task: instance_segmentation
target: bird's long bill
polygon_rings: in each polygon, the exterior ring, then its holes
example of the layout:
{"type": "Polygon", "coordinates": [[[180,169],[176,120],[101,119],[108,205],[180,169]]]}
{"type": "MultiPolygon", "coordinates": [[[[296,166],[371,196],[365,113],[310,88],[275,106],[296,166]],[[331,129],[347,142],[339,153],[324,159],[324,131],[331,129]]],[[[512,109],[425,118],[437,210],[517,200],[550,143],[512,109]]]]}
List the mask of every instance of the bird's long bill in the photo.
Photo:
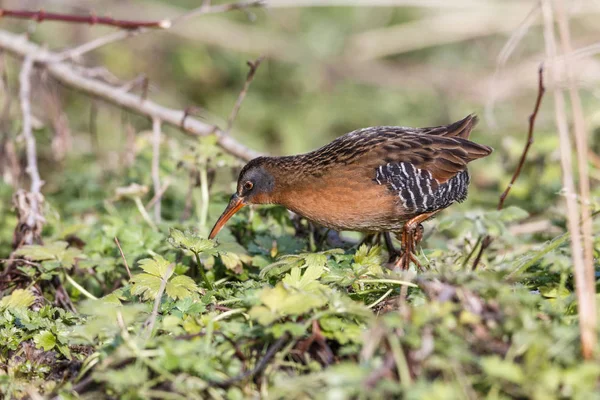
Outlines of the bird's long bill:
{"type": "Polygon", "coordinates": [[[228,205],[213,227],[209,235],[209,239],[213,239],[218,233],[230,218],[237,212],[245,205],[244,200],[235,193],[231,198],[231,199],[228,205]]]}

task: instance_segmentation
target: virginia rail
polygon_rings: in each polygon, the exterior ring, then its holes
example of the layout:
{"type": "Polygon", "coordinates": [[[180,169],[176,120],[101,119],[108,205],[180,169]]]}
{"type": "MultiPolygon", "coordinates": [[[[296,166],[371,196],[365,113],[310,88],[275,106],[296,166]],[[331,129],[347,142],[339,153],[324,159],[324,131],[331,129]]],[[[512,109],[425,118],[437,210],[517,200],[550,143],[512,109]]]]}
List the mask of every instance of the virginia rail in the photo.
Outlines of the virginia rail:
{"type": "Polygon", "coordinates": [[[421,223],[443,209],[466,198],[470,178],[466,167],[469,162],[490,155],[492,148],[467,140],[478,119],[474,114],[459,121],[445,126],[422,128],[390,126],[372,127],[356,130],[338,138],[326,146],[305,154],[279,157],[259,157],[252,160],[242,169],[238,179],[237,190],[210,233],[209,238],[214,238],[230,217],[247,204],[278,204],[323,226],[336,230],[346,230],[370,233],[395,233],[401,241],[402,252],[395,265],[407,269],[411,261],[419,265],[413,253],[422,233],[421,223]]]}

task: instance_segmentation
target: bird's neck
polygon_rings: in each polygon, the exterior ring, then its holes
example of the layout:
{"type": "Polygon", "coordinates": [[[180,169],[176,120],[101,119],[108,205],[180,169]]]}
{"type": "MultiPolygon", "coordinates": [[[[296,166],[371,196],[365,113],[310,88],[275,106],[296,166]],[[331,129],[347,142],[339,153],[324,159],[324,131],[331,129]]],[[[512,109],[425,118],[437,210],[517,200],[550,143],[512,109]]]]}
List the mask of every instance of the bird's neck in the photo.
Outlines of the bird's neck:
{"type": "Polygon", "coordinates": [[[290,208],[290,197],[302,190],[308,185],[310,185],[314,178],[314,170],[311,165],[305,162],[304,155],[292,156],[270,157],[265,161],[264,166],[275,179],[274,190],[262,200],[266,203],[277,204],[290,208]]]}

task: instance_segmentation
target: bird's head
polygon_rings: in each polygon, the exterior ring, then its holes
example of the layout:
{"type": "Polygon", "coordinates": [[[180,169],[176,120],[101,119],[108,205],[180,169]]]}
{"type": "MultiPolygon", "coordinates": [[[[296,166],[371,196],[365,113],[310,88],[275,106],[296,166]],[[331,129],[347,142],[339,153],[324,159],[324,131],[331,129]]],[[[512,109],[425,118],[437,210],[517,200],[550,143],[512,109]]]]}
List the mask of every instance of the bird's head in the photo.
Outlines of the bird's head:
{"type": "Polygon", "coordinates": [[[209,238],[213,239],[232,216],[247,204],[267,204],[272,202],[272,195],[275,188],[275,179],[267,167],[268,158],[264,157],[259,157],[252,160],[244,167],[240,173],[237,184],[237,190],[232,196],[228,205],[214,226],[210,233],[209,238]]]}

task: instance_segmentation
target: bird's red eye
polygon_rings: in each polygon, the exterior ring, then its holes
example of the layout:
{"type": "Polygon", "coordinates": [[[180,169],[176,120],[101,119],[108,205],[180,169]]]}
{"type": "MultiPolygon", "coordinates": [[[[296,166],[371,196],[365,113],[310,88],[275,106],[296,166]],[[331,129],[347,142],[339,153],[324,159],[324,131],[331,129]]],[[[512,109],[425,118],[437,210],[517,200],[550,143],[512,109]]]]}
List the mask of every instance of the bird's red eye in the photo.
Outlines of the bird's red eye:
{"type": "Polygon", "coordinates": [[[246,183],[245,181],[244,188],[246,190],[251,190],[253,187],[253,183],[251,181],[247,181],[246,183]]]}

